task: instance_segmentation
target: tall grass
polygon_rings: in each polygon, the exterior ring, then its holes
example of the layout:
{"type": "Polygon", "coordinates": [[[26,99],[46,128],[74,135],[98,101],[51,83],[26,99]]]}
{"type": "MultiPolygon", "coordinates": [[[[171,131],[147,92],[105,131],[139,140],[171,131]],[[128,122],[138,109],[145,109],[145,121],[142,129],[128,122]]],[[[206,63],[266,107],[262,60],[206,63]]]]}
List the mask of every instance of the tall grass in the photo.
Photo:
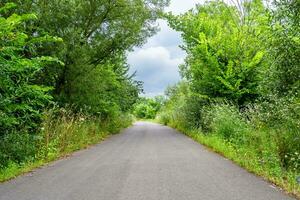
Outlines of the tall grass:
{"type": "Polygon", "coordinates": [[[99,142],[112,134],[118,133],[123,128],[127,127],[132,123],[133,119],[130,115],[121,114],[117,117],[113,119],[102,120],[96,117],[84,115],[80,113],[74,114],[70,111],[63,109],[51,110],[46,113],[45,114],[44,120],[39,134],[35,135],[26,134],[21,138],[16,138],[17,134],[9,136],[2,144],[1,152],[5,147],[10,151],[5,153],[6,162],[3,161],[2,169],[0,167],[0,181],[4,181],[14,177],[46,163],[67,155],[77,150],[83,149],[99,142]]]}
{"type": "Polygon", "coordinates": [[[253,105],[240,109],[232,105],[224,103],[205,106],[201,112],[204,120],[200,122],[202,126],[197,128],[193,127],[187,127],[181,124],[187,124],[182,116],[176,117],[180,112],[173,113],[169,110],[160,114],[157,119],[162,123],[169,125],[180,130],[196,140],[237,163],[250,171],[262,176],[280,186],[288,191],[300,197],[300,184],[298,184],[296,179],[300,174],[300,128],[299,123],[300,121],[299,114],[295,109],[299,108],[294,105],[290,107],[282,104],[278,105],[271,104],[261,105],[253,105]],[[272,107],[271,111],[269,107],[272,107]]]}

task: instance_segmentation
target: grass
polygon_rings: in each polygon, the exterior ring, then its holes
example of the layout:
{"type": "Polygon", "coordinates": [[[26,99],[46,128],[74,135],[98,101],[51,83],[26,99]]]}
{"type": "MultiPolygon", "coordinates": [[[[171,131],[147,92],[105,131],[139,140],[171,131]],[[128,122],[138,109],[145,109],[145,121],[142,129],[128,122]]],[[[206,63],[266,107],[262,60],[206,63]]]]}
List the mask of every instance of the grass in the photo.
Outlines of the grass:
{"type": "Polygon", "coordinates": [[[73,115],[64,113],[58,118],[51,113],[50,112],[45,119],[40,135],[41,138],[36,145],[37,146],[36,155],[28,160],[21,163],[10,161],[8,165],[4,169],[0,169],[0,183],[14,178],[22,174],[32,171],[32,170],[45,165],[51,162],[67,156],[76,151],[87,148],[102,141],[111,135],[120,132],[120,130],[129,126],[132,124],[132,118],[126,116],[122,116],[110,121],[101,121],[96,118],[87,117],[82,115],[73,115]]]}
{"type": "Polygon", "coordinates": [[[168,123],[169,126],[178,130],[195,140],[195,141],[204,145],[214,152],[218,153],[227,158],[231,160],[240,166],[244,168],[250,172],[262,177],[266,180],[270,182],[283,189],[287,193],[299,199],[300,199],[300,184],[297,184],[296,177],[300,175],[293,171],[288,171],[282,170],[281,166],[275,165],[263,164],[260,155],[258,155],[256,150],[250,147],[244,146],[238,146],[231,143],[225,140],[216,134],[211,134],[207,135],[198,130],[190,130],[182,127],[173,122],[168,123]]]}
{"type": "Polygon", "coordinates": [[[51,156],[46,159],[40,159],[33,162],[27,162],[23,164],[10,163],[7,168],[0,170],[0,182],[4,182],[10,180],[19,176],[20,175],[25,174],[34,170],[35,169],[42,167],[56,160],[64,158],[72,153],[77,151],[80,150],[85,149],[94,144],[96,144],[102,141],[106,138],[109,137],[110,135],[111,134],[105,136],[105,138],[103,136],[100,140],[96,140],[92,143],[87,144],[85,145],[81,145],[62,153],[63,154],[56,154],[51,156]]]}

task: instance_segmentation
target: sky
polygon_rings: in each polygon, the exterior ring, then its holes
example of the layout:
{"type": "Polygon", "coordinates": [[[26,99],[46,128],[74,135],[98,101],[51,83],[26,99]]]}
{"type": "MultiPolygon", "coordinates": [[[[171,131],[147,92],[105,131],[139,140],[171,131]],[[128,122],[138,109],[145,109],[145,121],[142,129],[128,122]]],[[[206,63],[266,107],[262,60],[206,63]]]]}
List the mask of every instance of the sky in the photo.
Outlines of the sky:
{"type": "MultiPolygon", "coordinates": [[[[178,82],[180,78],[178,66],[184,62],[185,54],[178,46],[182,44],[182,40],[179,33],[173,30],[168,26],[167,22],[162,20],[158,20],[160,31],[154,36],[148,39],[148,41],[145,45],[140,48],[136,48],[134,51],[129,53],[128,58],[128,62],[131,68],[130,71],[132,73],[136,71],[136,75],[135,79],[139,80],[144,82],[144,89],[145,93],[144,96],[151,97],[163,94],[168,85],[173,85],[178,82]]],[[[165,10],[178,14],[183,13],[194,7],[197,3],[201,3],[203,0],[171,0],[171,5],[165,10]]]]}

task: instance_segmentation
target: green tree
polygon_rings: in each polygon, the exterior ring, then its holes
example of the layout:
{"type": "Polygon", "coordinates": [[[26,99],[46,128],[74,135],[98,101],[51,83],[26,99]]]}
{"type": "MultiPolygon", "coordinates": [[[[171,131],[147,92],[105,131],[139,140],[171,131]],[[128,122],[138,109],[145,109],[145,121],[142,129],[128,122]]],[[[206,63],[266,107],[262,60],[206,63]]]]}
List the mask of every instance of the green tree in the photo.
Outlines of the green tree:
{"type": "Polygon", "coordinates": [[[136,117],[142,119],[154,119],[156,116],[159,110],[160,110],[164,103],[164,97],[162,96],[158,96],[154,98],[140,98],[136,104],[135,104],[133,112],[136,117]]]}
{"type": "Polygon", "coordinates": [[[296,0],[286,0],[280,1],[276,0],[273,1],[272,20],[270,25],[270,29],[273,34],[271,38],[268,49],[270,53],[270,59],[272,62],[268,71],[267,70],[268,75],[265,83],[268,87],[269,93],[279,95],[281,98],[287,95],[292,96],[296,96],[300,97],[299,90],[300,92],[300,22],[300,2],[296,0]]]}
{"type": "MultiPolygon", "coordinates": [[[[36,76],[43,68],[46,64],[55,62],[63,65],[58,60],[51,57],[37,57],[33,56],[27,57],[26,55],[33,53],[34,46],[38,43],[45,41],[45,38],[37,37],[32,37],[25,32],[24,27],[25,24],[37,19],[36,15],[32,14],[25,14],[21,15],[13,14],[8,17],[2,17],[8,12],[15,7],[15,4],[7,3],[4,7],[0,7],[0,91],[0,167],[7,164],[6,162],[10,159],[19,161],[20,162],[27,156],[28,152],[32,152],[32,148],[28,144],[33,141],[29,141],[33,138],[27,135],[33,135],[39,127],[45,107],[51,102],[52,98],[48,93],[52,88],[41,85],[35,84],[34,80],[36,76]],[[11,143],[13,146],[6,146],[11,143]]],[[[48,36],[47,42],[57,41],[60,39],[48,36]]]]}
{"type": "MultiPolygon", "coordinates": [[[[39,18],[39,20],[26,26],[26,29],[33,35],[44,35],[45,33],[58,36],[62,38],[64,42],[60,45],[54,45],[48,44],[40,45],[38,51],[40,55],[49,54],[57,57],[65,63],[64,67],[53,65],[48,65],[39,76],[38,82],[44,84],[54,87],[54,96],[56,100],[62,104],[66,103],[84,107],[94,108],[99,104],[105,107],[101,110],[110,109],[112,104],[123,109],[128,109],[128,105],[124,105],[120,98],[128,98],[125,103],[134,103],[133,99],[137,97],[136,93],[138,93],[140,89],[138,84],[132,80],[132,76],[123,73],[127,68],[126,61],[126,53],[136,46],[143,44],[149,36],[153,35],[157,29],[154,22],[158,17],[164,6],[168,4],[168,0],[90,0],[86,1],[80,0],[62,1],[58,0],[50,1],[43,0],[31,1],[14,1],[20,5],[19,12],[30,11],[36,13],[39,18]],[[103,80],[101,79],[110,71],[112,73],[103,80]],[[121,87],[123,92],[120,92],[121,87]]],[[[95,114],[100,109],[90,110],[95,114]]]]}
{"type": "Polygon", "coordinates": [[[261,79],[260,71],[266,67],[265,53],[265,48],[261,39],[262,35],[267,31],[265,27],[268,21],[267,14],[261,1],[254,1],[250,4],[244,4],[243,13],[234,6],[230,6],[220,1],[213,1],[197,7],[196,10],[192,11],[180,16],[176,16],[168,15],[167,17],[172,27],[176,30],[181,32],[185,43],[183,48],[187,53],[186,63],[181,67],[181,73],[190,83],[191,91],[206,98],[213,99],[224,98],[234,102],[239,105],[243,105],[247,103],[252,102],[260,95],[258,87],[261,79]]]}
{"type": "MultiPolygon", "coordinates": [[[[2,7],[1,6],[0,21],[0,45],[1,43],[0,56],[1,73],[0,80],[0,95],[1,99],[0,104],[0,111],[1,115],[0,120],[0,130],[1,134],[10,133],[12,129],[17,130],[34,131],[39,123],[44,108],[52,99],[48,92],[52,89],[51,88],[35,84],[34,80],[36,76],[43,68],[47,62],[54,62],[61,64],[58,60],[51,57],[35,57],[27,58],[26,55],[31,53],[31,49],[33,48],[37,41],[41,42],[45,38],[31,37],[24,31],[24,24],[37,19],[35,15],[31,14],[18,15],[14,14],[6,18],[1,16],[2,13],[8,12],[8,10],[16,6],[9,3],[2,7]]],[[[56,38],[52,38],[48,36],[48,42],[52,42],[59,39],[56,38]]]]}

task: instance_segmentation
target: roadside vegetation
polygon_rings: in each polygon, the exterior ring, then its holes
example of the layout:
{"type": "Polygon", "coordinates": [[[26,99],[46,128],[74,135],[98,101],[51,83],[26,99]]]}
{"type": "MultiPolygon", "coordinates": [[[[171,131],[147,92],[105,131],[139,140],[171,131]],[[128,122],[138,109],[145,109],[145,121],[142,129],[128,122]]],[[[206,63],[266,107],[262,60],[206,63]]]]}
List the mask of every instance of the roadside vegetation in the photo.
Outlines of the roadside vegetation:
{"type": "Polygon", "coordinates": [[[130,113],[142,89],[142,83],[135,80],[133,75],[128,73],[129,67],[126,61],[126,54],[135,47],[143,44],[149,36],[153,35],[157,30],[155,22],[164,7],[169,2],[162,0],[151,0],[147,1],[137,0],[112,1],[108,0],[90,1],[81,0],[63,1],[1,0],[0,5],[0,148],[0,181],[6,180],[33,168],[77,150],[98,142],[110,134],[117,133],[121,128],[129,126],[134,118],[130,113]]]}
{"type": "Polygon", "coordinates": [[[142,97],[138,99],[133,108],[133,113],[136,118],[140,120],[146,119],[150,120],[151,119],[155,119],[159,110],[160,110],[163,105],[165,101],[165,98],[162,96],[157,96],[153,98],[148,98],[142,97]]]}
{"type": "Polygon", "coordinates": [[[130,125],[135,117],[139,119],[157,119],[162,123],[178,129],[214,150],[233,160],[250,171],[262,176],[294,194],[300,196],[300,165],[300,2],[296,0],[275,0],[266,2],[261,0],[235,1],[230,5],[220,0],[209,1],[182,15],[163,14],[163,8],[168,4],[168,0],[124,0],[120,1],[100,0],[71,0],[67,1],[53,0],[49,1],[41,0],[1,0],[0,7],[0,181],[4,181],[75,151],[96,143],[130,125]],[[134,74],[129,74],[129,67],[126,61],[127,53],[135,47],[140,46],[151,36],[157,32],[155,21],[163,15],[172,28],[181,33],[184,43],[181,48],[187,53],[184,65],[180,66],[181,82],[166,89],[166,96],[152,99],[138,97],[142,90],[142,83],[134,79],[134,74]]]}
{"type": "Polygon", "coordinates": [[[182,81],[166,90],[167,101],[159,112],[157,119],[165,125],[169,125],[182,131],[199,142],[224,155],[250,171],[262,176],[285,189],[289,192],[300,197],[300,184],[296,182],[300,175],[300,49],[300,1],[274,1],[268,6],[259,0],[252,1],[241,1],[237,6],[224,4],[221,0],[208,2],[184,14],[177,16],[166,14],[170,26],[181,33],[184,41],[182,48],[187,54],[185,62],[180,68],[182,81]]]}

